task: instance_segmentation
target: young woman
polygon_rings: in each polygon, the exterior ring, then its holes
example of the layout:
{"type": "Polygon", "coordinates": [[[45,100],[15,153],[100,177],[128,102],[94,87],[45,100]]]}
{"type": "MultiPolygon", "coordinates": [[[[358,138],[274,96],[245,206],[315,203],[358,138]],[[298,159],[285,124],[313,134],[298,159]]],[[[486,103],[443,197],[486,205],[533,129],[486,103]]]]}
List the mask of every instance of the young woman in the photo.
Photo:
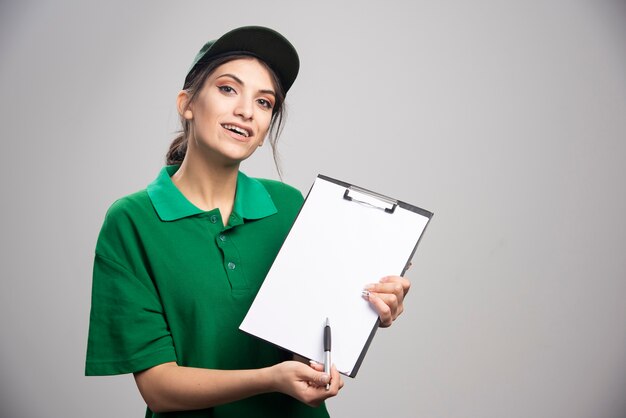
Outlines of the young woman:
{"type": "MultiPolygon", "coordinates": [[[[324,400],[337,394],[344,382],[334,367],[328,376],[320,365],[298,361],[279,349],[237,330],[304,201],[299,191],[278,181],[250,178],[239,171],[239,165],[268,139],[273,148],[281,122],[285,95],[296,78],[300,64],[295,49],[283,36],[270,29],[259,27],[238,28],[203,46],[193,63],[176,103],[184,130],[168,150],[167,165],[146,189],[116,201],[107,213],[96,247],[93,277],[92,302],[86,369],[86,375],[134,374],[136,383],[148,406],[146,416],[197,417],[328,417],[324,400]]],[[[389,326],[402,311],[404,297],[410,285],[407,279],[391,276],[368,286],[372,306],[378,311],[382,326],[389,326]]]]}

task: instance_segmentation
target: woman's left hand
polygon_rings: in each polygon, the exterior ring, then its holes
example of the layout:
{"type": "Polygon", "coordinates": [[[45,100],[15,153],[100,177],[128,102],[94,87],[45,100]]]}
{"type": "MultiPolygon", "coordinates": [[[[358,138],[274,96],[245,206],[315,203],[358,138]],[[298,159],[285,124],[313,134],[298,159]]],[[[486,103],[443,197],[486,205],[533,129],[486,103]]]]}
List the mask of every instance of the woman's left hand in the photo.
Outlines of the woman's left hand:
{"type": "Polygon", "coordinates": [[[365,289],[364,297],[370,302],[374,309],[378,312],[380,320],[380,327],[389,327],[392,323],[404,310],[403,303],[405,295],[408,293],[411,284],[409,280],[403,277],[397,276],[385,276],[378,283],[367,285],[365,289]]]}

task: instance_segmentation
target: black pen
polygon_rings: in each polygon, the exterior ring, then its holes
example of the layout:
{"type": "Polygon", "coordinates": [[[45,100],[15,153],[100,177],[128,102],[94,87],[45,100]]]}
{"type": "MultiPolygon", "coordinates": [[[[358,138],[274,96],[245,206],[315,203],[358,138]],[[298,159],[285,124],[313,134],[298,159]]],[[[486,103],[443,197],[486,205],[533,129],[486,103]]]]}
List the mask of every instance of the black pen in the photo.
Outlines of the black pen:
{"type": "MultiPolygon", "coordinates": [[[[324,368],[324,372],[330,376],[331,360],[331,330],[329,320],[330,319],[326,318],[326,322],[324,330],[324,349],[325,355],[324,368]]],[[[326,390],[329,390],[330,386],[330,383],[326,383],[326,390]]]]}

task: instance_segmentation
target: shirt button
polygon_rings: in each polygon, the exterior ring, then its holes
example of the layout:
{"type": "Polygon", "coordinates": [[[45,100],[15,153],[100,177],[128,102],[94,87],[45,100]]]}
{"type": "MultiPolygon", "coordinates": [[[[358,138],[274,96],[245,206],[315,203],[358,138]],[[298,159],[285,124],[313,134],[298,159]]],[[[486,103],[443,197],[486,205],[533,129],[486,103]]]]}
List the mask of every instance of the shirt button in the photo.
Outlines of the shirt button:
{"type": "Polygon", "coordinates": [[[214,224],[217,223],[218,219],[217,215],[212,215],[210,218],[210,222],[214,224]]]}
{"type": "Polygon", "coordinates": [[[227,265],[230,270],[234,270],[236,266],[235,263],[231,262],[229,262],[228,265],[227,265]]]}
{"type": "Polygon", "coordinates": [[[219,239],[223,242],[227,240],[227,239],[226,235],[222,234],[220,234],[219,237],[219,239]]]}

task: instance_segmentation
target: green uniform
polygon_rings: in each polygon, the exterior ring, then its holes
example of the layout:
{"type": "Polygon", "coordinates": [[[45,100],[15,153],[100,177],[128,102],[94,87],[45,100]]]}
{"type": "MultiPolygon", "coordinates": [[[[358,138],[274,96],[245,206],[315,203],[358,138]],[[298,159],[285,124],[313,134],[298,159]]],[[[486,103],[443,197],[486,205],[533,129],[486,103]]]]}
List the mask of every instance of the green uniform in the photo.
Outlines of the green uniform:
{"type": "MultiPolygon", "coordinates": [[[[234,207],[226,228],[218,208],[207,212],[197,208],[184,197],[170,179],[179,166],[166,166],[146,189],[116,201],[108,211],[97,242],[93,275],[92,301],[86,367],[86,375],[107,375],[137,372],[162,363],[175,361],[178,365],[214,369],[255,369],[275,364],[288,358],[286,353],[269,344],[243,333],[238,328],[262,283],[303,202],[301,192],[280,182],[250,178],[239,172],[234,207]]],[[[273,393],[260,395],[207,410],[162,414],[155,414],[148,410],[146,416],[191,417],[328,417],[325,406],[313,409],[286,395],[273,393]]]]}

